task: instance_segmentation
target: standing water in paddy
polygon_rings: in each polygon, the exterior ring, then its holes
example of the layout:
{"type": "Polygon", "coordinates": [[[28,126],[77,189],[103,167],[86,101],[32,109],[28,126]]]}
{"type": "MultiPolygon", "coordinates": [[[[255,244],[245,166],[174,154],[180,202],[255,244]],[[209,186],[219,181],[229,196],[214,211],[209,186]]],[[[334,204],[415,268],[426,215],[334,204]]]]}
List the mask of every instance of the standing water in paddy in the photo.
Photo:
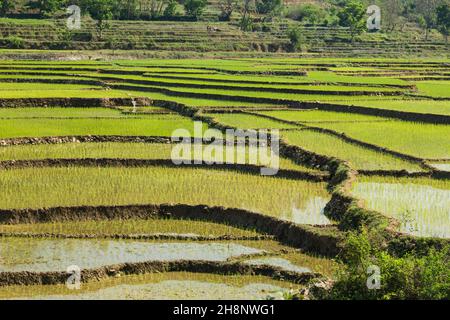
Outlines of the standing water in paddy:
{"type": "Polygon", "coordinates": [[[357,183],[352,191],[357,197],[366,201],[367,207],[395,218],[400,222],[400,231],[418,236],[431,237],[450,238],[450,231],[449,227],[450,221],[450,184],[446,181],[426,179],[396,179],[380,178],[372,179],[363,177],[362,181],[357,183]]]}

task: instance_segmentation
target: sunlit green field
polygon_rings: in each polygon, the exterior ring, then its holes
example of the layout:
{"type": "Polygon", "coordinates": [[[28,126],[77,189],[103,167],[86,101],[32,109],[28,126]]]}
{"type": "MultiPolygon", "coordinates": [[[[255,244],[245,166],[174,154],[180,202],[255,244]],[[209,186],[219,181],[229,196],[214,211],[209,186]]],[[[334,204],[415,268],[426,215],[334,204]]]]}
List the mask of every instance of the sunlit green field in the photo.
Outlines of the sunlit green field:
{"type": "MultiPolygon", "coordinates": [[[[40,221],[18,223],[8,215],[0,226],[0,273],[10,271],[64,271],[67,263],[93,268],[122,263],[188,260],[185,265],[200,261],[266,266],[296,273],[315,272],[330,278],[335,278],[338,257],[320,255],[315,251],[346,234],[340,230],[341,225],[324,210],[335,192],[333,175],[335,162],[347,164],[355,175],[349,178],[342,191],[354,197],[361,210],[369,209],[395,219],[399,227],[391,232],[402,232],[414,238],[429,237],[450,239],[449,199],[450,127],[449,80],[442,80],[450,70],[448,59],[389,59],[290,57],[253,59],[249,57],[212,59],[206,57],[201,59],[159,59],[100,61],[0,60],[0,211],[12,213],[17,210],[40,209],[40,221]],[[47,214],[47,208],[92,206],[155,205],[160,204],[185,205],[243,209],[271,217],[276,228],[270,233],[261,233],[262,222],[250,220],[243,225],[211,221],[209,216],[198,220],[164,218],[142,219],[135,218],[61,221],[47,214]],[[230,145],[233,156],[229,157],[226,150],[212,151],[208,146],[213,134],[203,137],[207,129],[225,128],[278,131],[283,152],[268,163],[255,156],[260,151],[256,146],[230,145]],[[185,137],[206,138],[185,148],[190,154],[180,154],[179,148],[187,143],[170,143],[169,138],[181,129],[185,137]],[[284,176],[264,176],[254,166],[280,168],[284,176]],[[302,243],[298,248],[278,241],[280,232],[302,243]],[[185,167],[174,160],[196,160],[200,167],[185,167]],[[227,167],[211,163],[231,160],[227,167]],[[294,226],[309,231],[297,235],[294,226]]],[[[122,274],[96,282],[84,283],[80,292],[67,291],[64,285],[0,286],[0,298],[81,299],[126,297],[132,299],[173,298],[282,298],[289,288],[301,289],[304,285],[251,273],[228,275],[197,272],[147,272],[139,276],[122,274]]]]}

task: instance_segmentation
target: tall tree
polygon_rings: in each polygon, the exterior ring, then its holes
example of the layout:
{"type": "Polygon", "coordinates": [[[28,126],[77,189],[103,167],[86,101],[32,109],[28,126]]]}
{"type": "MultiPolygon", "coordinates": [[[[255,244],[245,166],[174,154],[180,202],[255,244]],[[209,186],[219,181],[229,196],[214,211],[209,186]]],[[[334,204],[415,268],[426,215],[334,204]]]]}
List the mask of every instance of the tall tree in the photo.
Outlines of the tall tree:
{"type": "Polygon", "coordinates": [[[96,20],[96,26],[98,33],[100,39],[102,39],[104,30],[110,27],[108,20],[112,19],[114,13],[112,12],[114,4],[114,0],[83,0],[82,4],[84,9],[88,12],[93,19],[96,20]]]}
{"type": "Polygon", "coordinates": [[[419,16],[419,21],[421,25],[425,32],[425,40],[428,40],[429,33],[431,29],[432,29],[436,26],[437,12],[437,7],[443,2],[440,0],[416,0],[415,4],[417,13],[419,16]]]}
{"type": "Polygon", "coordinates": [[[338,12],[339,24],[344,27],[348,27],[350,31],[351,37],[352,43],[356,35],[361,34],[365,30],[366,26],[366,9],[364,5],[359,1],[351,0],[338,12]]]}
{"type": "Polygon", "coordinates": [[[392,31],[402,22],[401,16],[405,9],[405,0],[385,0],[383,8],[383,21],[385,26],[385,30],[392,31]]]}
{"type": "Polygon", "coordinates": [[[237,1],[239,0],[220,0],[219,2],[219,6],[221,10],[220,17],[219,15],[220,20],[225,21],[230,21],[232,14],[237,7],[237,1]]]}
{"type": "Polygon", "coordinates": [[[187,15],[197,20],[202,15],[205,8],[207,4],[207,0],[185,0],[184,5],[185,10],[187,15]]]}
{"type": "Polygon", "coordinates": [[[445,3],[443,4],[437,8],[437,20],[436,22],[438,30],[441,32],[444,37],[446,42],[448,43],[448,38],[450,31],[450,5],[449,3],[445,3]]]}
{"type": "Polygon", "coordinates": [[[33,1],[35,0],[31,0],[25,5],[30,9],[37,9],[42,16],[46,16],[47,17],[51,15],[59,9],[61,9],[65,1],[63,0],[41,0],[33,1]]]}
{"type": "Polygon", "coordinates": [[[240,29],[244,31],[249,31],[252,27],[252,16],[251,18],[252,12],[253,14],[256,9],[255,8],[255,0],[243,0],[243,2],[240,9],[241,9],[240,29]]]}

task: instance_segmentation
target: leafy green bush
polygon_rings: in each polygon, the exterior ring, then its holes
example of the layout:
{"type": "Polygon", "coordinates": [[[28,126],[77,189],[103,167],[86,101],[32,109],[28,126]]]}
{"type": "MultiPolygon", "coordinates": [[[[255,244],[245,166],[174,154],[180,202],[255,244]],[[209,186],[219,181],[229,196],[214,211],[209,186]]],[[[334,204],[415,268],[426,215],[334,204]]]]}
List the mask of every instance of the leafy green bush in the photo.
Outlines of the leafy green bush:
{"type": "Polygon", "coordinates": [[[288,17],[294,20],[300,21],[308,24],[315,25],[319,25],[324,23],[328,15],[326,11],[322,8],[316,5],[312,4],[307,4],[288,9],[287,17],[288,17]]]}
{"type": "Polygon", "coordinates": [[[350,233],[346,240],[344,248],[340,257],[344,265],[338,272],[336,282],[326,298],[331,299],[378,299],[382,300],[399,299],[450,299],[450,246],[440,250],[430,249],[427,255],[419,257],[415,256],[411,253],[402,257],[396,257],[372,244],[378,242],[368,238],[368,232],[364,230],[360,233],[350,233]],[[380,271],[380,289],[369,289],[367,283],[372,272],[368,272],[371,266],[376,266],[380,271]]]}
{"type": "Polygon", "coordinates": [[[287,34],[290,41],[291,51],[295,51],[303,49],[302,48],[302,46],[305,40],[301,30],[300,28],[290,28],[289,30],[288,28],[287,34]]]}
{"type": "Polygon", "coordinates": [[[197,19],[202,15],[205,8],[207,4],[207,0],[185,0],[184,5],[185,10],[187,15],[190,17],[197,19]]]}
{"type": "Polygon", "coordinates": [[[25,44],[23,39],[19,37],[15,36],[10,36],[6,38],[5,39],[5,44],[8,48],[15,49],[21,49],[25,47],[25,44]]]}

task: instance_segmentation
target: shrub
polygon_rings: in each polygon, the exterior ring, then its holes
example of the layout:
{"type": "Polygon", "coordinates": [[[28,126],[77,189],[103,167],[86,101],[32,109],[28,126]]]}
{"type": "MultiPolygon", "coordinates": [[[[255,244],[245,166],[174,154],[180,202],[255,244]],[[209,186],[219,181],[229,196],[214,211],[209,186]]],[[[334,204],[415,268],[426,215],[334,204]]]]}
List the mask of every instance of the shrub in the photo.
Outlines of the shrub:
{"type": "Polygon", "coordinates": [[[190,17],[197,19],[202,15],[205,8],[207,4],[207,0],[186,0],[184,3],[184,7],[187,15],[190,17]]]}
{"type": "Polygon", "coordinates": [[[369,238],[367,231],[364,230],[360,233],[350,233],[346,240],[343,250],[340,257],[344,264],[337,274],[337,279],[330,292],[325,298],[332,299],[378,299],[382,300],[399,299],[450,299],[450,246],[439,251],[432,249],[425,255],[420,257],[414,256],[412,252],[402,257],[396,257],[385,251],[379,249],[379,246],[371,244],[379,242],[369,238]],[[371,266],[377,266],[380,271],[380,288],[369,290],[367,284],[371,266]]]}
{"type": "Polygon", "coordinates": [[[288,37],[290,42],[291,50],[292,51],[302,50],[302,46],[305,40],[301,29],[301,28],[296,27],[298,28],[292,28],[288,29],[287,34],[288,37]]]}
{"type": "Polygon", "coordinates": [[[319,6],[311,4],[302,5],[294,8],[291,8],[288,12],[287,16],[292,19],[313,25],[318,25],[324,23],[327,17],[327,12],[319,6]]]}
{"type": "Polygon", "coordinates": [[[165,9],[164,8],[163,16],[167,18],[170,18],[176,16],[177,12],[176,11],[177,5],[177,1],[173,0],[169,0],[165,9]]]}
{"type": "Polygon", "coordinates": [[[6,45],[8,48],[15,49],[23,49],[25,46],[24,40],[22,38],[15,36],[10,36],[5,39],[6,45]]]}

